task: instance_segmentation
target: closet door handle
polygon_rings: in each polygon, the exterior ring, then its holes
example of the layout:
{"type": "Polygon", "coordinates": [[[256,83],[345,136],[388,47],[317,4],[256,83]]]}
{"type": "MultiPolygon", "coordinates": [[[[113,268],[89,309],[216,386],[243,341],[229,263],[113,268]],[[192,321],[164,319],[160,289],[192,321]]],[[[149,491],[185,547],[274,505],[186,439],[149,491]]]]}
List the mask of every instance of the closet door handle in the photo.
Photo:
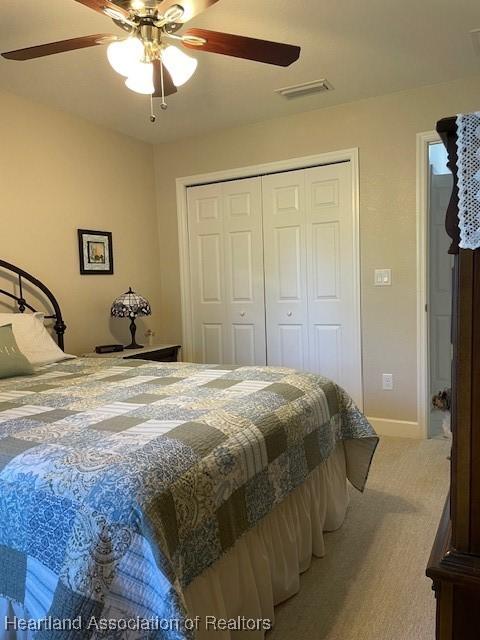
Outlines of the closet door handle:
{"type": "Polygon", "coordinates": [[[292,317],[293,314],[292,311],[288,311],[287,314],[288,317],[292,317]]]}
{"type": "Polygon", "coordinates": [[[246,313],[247,312],[244,311],[240,312],[240,316],[243,317],[247,316],[246,315],[246,313]]]}

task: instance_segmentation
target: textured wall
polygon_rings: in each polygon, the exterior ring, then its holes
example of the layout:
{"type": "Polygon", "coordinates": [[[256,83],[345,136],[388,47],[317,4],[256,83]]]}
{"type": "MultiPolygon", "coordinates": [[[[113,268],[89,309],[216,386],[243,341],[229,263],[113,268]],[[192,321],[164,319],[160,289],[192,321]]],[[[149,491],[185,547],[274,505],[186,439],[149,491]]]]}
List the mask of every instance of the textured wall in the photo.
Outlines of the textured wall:
{"type": "Polygon", "coordinates": [[[364,394],[367,415],[396,420],[416,421],[416,357],[416,133],[433,129],[438,118],[480,108],[480,76],[474,76],[463,80],[431,86],[246,126],[224,130],[205,136],[157,146],[155,150],[162,285],[162,319],[164,336],[174,340],[181,339],[181,319],[175,181],[179,177],[354,147],[360,150],[360,192],[364,394]],[[393,269],[393,286],[388,288],[373,287],[373,270],[382,267],[393,269]],[[382,391],[381,372],[394,373],[395,391],[382,391]]]}
{"type": "Polygon", "coordinates": [[[143,337],[143,328],[148,325],[155,329],[160,317],[160,288],[153,152],[151,146],[88,123],[81,119],[24,100],[10,94],[0,93],[0,257],[23,268],[43,281],[58,297],[67,322],[66,349],[75,353],[91,351],[95,344],[126,340],[129,322],[109,319],[109,306],[115,297],[132,286],[151,300],[154,315],[144,323],[139,323],[139,338],[143,337]],[[77,233],[78,228],[113,231],[115,271],[114,276],[79,276],[77,233]]]}

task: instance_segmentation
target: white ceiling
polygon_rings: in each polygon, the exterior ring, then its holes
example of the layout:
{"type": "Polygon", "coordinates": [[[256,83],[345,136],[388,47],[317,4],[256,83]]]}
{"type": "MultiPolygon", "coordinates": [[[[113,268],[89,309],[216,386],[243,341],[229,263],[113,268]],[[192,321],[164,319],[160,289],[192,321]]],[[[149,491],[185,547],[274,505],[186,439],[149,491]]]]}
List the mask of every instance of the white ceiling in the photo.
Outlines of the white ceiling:
{"type": "MultiPolygon", "coordinates": [[[[131,92],[123,85],[122,78],[109,67],[104,46],[67,53],[27,62],[0,61],[0,88],[52,105],[138,138],[154,143],[203,133],[212,130],[388,93],[412,87],[444,81],[480,72],[480,56],[472,44],[469,31],[480,27],[480,3],[475,0],[306,0],[221,0],[188,25],[302,45],[300,61],[286,69],[205,53],[193,53],[199,60],[198,70],[192,80],[169,99],[169,111],[160,113],[155,126],[149,122],[149,98],[131,92]],[[274,89],[318,79],[325,76],[335,88],[333,92],[288,101],[275,94],[274,89]]],[[[1,0],[0,50],[4,51],[92,33],[123,33],[108,19],[71,0],[1,0]]]]}

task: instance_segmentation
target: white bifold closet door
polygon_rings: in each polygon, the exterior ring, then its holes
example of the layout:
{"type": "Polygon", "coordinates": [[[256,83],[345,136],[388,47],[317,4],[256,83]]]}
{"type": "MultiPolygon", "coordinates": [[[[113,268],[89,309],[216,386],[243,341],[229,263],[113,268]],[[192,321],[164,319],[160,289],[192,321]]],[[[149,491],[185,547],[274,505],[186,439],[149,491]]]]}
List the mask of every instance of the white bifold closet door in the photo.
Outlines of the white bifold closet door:
{"type": "Polygon", "coordinates": [[[264,262],[265,276],[267,343],[268,364],[300,368],[329,377],[343,386],[360,402],[361,398],[361,367],[357,318],[355,318],[357,281],[351,169],[349,163],[340,163],[302,170],[264,176],[263,183],[264,262]]]}
{"type": "Polygon", "coordinates": [[[193,362],[245,365],[266,365],[265,322],[261,178],[254,178],[188,188],[188,216],[193,326],[193,362]]]}
{"type": "Polygon", "coordinates": [[[188,188],[188,216],[192,302],[193,358],[196,362],[246,365],[263,364],[300,368],[329,377],[344,387],[361,404],[361,361],[356,299],[358,276],[358,261],[353,210],[351,163],[347,162],[247,179],[188,188]]]}

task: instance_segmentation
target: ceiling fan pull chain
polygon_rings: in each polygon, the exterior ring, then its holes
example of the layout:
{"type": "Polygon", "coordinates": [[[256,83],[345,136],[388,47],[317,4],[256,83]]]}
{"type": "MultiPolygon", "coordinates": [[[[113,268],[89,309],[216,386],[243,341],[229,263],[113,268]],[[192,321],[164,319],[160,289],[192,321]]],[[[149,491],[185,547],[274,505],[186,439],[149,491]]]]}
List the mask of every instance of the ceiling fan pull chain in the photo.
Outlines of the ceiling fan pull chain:
{"type": "Polygon", "coordinates": [[[164,71],[163,62],[161,54],[160,55],[160,68],[161,86],[162,100],[161,105],[161,109],[165,110],[169,107],[168,106],[165,99],[164,76],[164,71]]]}
{"type": "Polygon", "coordinates": [[[154,112],[153,94],[151,94],[150,97],[150,119],[151,123],[155,123],[156,121],[156,116],[154,112]]]}

